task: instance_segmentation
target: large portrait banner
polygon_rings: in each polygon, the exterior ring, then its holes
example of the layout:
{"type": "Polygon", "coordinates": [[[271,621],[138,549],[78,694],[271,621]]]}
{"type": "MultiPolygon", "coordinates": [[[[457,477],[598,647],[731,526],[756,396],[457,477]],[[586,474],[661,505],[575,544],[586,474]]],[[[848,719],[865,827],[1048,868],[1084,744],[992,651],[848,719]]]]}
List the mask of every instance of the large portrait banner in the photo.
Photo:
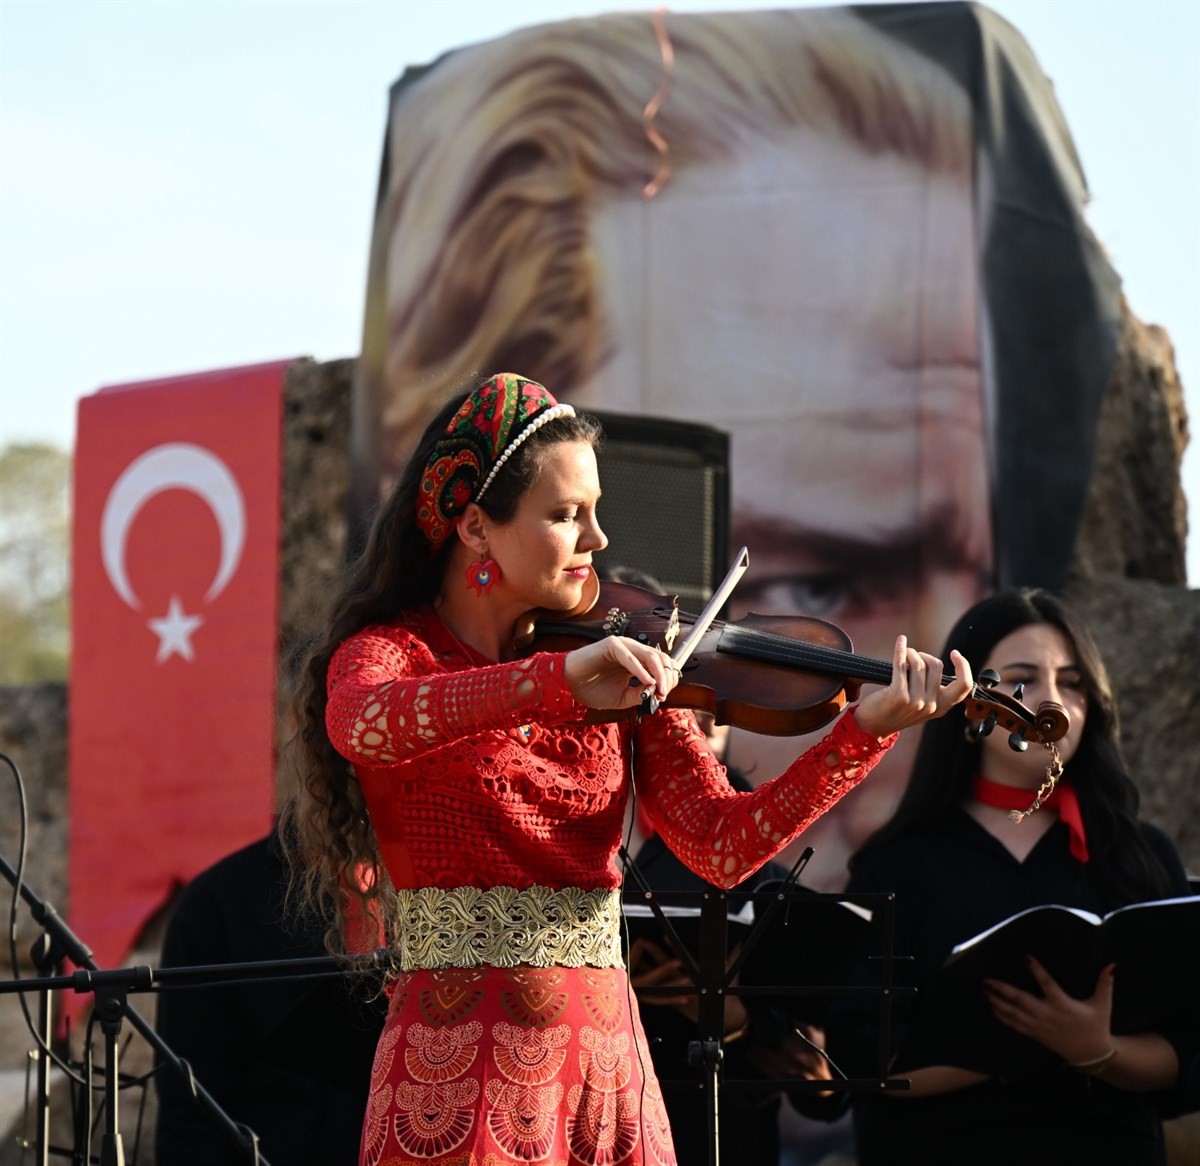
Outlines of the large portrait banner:
{"type": "MultiPolygon", "coordinates": [[[[749,547],[751,567],[733,599],[733,613],[818,615],[846,629],[857,652],[888,661],[897,634],[934,653],[963,609],[997,584],[1062,584],[1086,495],[1098,413],[1115,351],[1118,283],[1081,217],[1086,188],[1051,88],[1019,34],[993,14],[970,4],[917,4],[723,14],[626,13],[541,26],[460,50],[403,77],[392,90],[353,415],[355,497],[364,516],[393,479],[427,420],[451,392],[492,371],[515,371],[542,381],[561,399],[600,411],[704,423],[730,434],[731,545],[749,547]]],[[[842,885],[848,853],[891,812],[906,778],[913,738],[802,840],[817,850],[807,875],[819,888],[842,885]]],[[[756,782],[776,775],[805,742],[734,734],[728,757],[756,782]]]]}

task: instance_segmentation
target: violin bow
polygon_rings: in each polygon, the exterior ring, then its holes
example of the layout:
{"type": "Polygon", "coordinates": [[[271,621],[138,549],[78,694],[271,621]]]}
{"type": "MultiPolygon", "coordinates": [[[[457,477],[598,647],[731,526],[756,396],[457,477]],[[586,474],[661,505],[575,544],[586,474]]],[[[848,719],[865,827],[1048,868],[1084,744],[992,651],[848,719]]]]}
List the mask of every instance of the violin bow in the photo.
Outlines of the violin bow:
{"type": "MultiPolygon", "coordinates": [[[[748,547],[743,546],[734,557],[734,562],[724,578],[692,625],[686,636],[670,653],[671,660],[677,670],[681,670],[726,602],[749,565],[748,547]]],[[[645,713],[656,712],[660,704],[649,689],[642,693],[642,708],[645,713]]]]}

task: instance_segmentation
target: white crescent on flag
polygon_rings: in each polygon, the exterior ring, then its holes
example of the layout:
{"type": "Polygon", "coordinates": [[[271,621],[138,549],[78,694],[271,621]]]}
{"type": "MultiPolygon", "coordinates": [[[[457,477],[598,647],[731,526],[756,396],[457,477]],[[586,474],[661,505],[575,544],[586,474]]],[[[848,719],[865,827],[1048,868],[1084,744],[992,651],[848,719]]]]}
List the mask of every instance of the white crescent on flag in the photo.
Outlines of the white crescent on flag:
{"type": "MultiPolygon", "coordinates": [[[[107,497],[101,523],[101,550],[105,571],[115,591],[130,608],[137,610],[142,606],[130,583],[126,569],[125,550],[129,529],[145,503],[157,494],[170,489],[185,489],[195,494],[207,504],[216,519],[220,535],[220,557],[215,577],[205,596],[206,603],[216,598],[234,575],[242,555],[246,534],[246,512],[243,494],[233,474],[222,460],[202,446],[186,443],[170,443],[154,447],[134,459],[118,477],[107,497]]],[[[147,621],[160,640],[159,661],[177,653],[192,660],[190,636],[203,620],[185,613],[177,597],[172,596],[168,612],[164,617],[147,621]]]]}

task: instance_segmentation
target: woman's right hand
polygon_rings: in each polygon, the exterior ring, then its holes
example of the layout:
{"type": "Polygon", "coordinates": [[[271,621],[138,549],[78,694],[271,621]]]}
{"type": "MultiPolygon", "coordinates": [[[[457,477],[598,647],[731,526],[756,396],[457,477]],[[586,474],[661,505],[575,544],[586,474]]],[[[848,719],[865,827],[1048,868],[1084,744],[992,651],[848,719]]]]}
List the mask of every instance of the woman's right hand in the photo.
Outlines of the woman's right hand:
{"type": "Polygon", "coordinates": [[[643,691],[651,690],[660,703],[679,681],[679,673],[668,655],[660,649],[643,644],[627,637],[607,636],[567,653],[564,674],[569,691],[581,703],[594,709],[624,709],[641,703],[643,691]]]}
{"type": "Polygon", "coordinates": [[[1103,1057],[1112,1046],[1111,1021],[1115,965],[1109,964],[1099,974],[1092,995],[1085,999],[1076,999],[1063,990],[1038,961],[1030,956],[1027,963],[1041,994],[1028,993],[1010,984],[991,979],[983,980],[988,1005],[996,1018],[1011,1029],[1043,1045],[1070,1063],[1088,1062],[1103,1057]]]}

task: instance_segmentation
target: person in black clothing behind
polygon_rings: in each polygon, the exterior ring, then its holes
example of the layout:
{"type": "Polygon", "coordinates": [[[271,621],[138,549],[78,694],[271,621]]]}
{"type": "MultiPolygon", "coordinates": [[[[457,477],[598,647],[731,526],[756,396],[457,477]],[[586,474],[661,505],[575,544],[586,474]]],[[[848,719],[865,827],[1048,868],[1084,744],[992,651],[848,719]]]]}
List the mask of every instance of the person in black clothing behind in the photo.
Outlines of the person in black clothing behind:
{"type": "MultiPolygon", "coordinates": [[[[372,1062],[383,1021],[384,1002],[359,980],[338,977],[164,990],[159,998],[157,1031],[174,1053],[190,1063],[196,1079],[234,1121],[251,1128],[258,1136],[260,1151],[275,1166],[356,1166],[372,1062]]],[[[285,900],[289,872],[274,832],[216,863],[191,881],[178,897],[165,934],[161,965],[166,968],[325,956],[323,920],[287,911],[285,900]]],[[[158,1105],[155,1158],[163,1166],[202,1166],[242,1160],[228,1135],[192,1097],[186,1080],[165,1063],[156,1074],[158,1105]]]]}
{"type": "MultiPolygon", "coordinates": [[[[1010,590],[982,600],[958,621],[945,646],[963,652],[974,670],[995,669],[1007,694],[1020,682],[1028,708],[1050,699],[1066,706],[1072,726],[1058,746],[1066,772],[1045,806],[1019,822],[1008,811],[1027,809],[1046,776],[1047,752],[1036,744],[1014,753],[1003,731],[978,738],[959,708],[924,728],[910,783],[894,816],[853,856],[848,891],[893,891],[896,895],[895,952],[913,955],[913,984],[925,988],[954,945],[1029,907],[1054,902],[1102,915],[1127,903],[1188,895],[1189,886],[1178,856],[1165,834],[1137,819],[1139,796],[1121,758],[1113,693],[1092,637],[1064,603],[1044,590],[1010,590]]],[[[1105,968],[1088,999],[1072,999],[1034,961],[1029,963],[1041,995],[989,980],[985,990],[988,1005],[999,1022],[1045,1047],[1052,1069],[1004,1078],[995,1075],[967,1037],[953,1064],[896,1064],[895,1074],[910,1079],[912,1089],[854,1098],[859,1166],[902,1163],[1009,1164],[1017,1162],[1134,1166],[1164,1161],[1160,1115],[1196,1049],[1196,1017],[1183,1016],[1159,1032],[1113,1032],[1110,1024],[1113,985],[1122,969],[1105,968]]],[[[842,1011],[831,1025],[831,1052],[843,1070],[867,1074],[878,1036],[877,1018],[842,1011]]],[[[895,1035],[899,1045],[906,1028],[903,997],[897,1001],[895,1035]]]]}

